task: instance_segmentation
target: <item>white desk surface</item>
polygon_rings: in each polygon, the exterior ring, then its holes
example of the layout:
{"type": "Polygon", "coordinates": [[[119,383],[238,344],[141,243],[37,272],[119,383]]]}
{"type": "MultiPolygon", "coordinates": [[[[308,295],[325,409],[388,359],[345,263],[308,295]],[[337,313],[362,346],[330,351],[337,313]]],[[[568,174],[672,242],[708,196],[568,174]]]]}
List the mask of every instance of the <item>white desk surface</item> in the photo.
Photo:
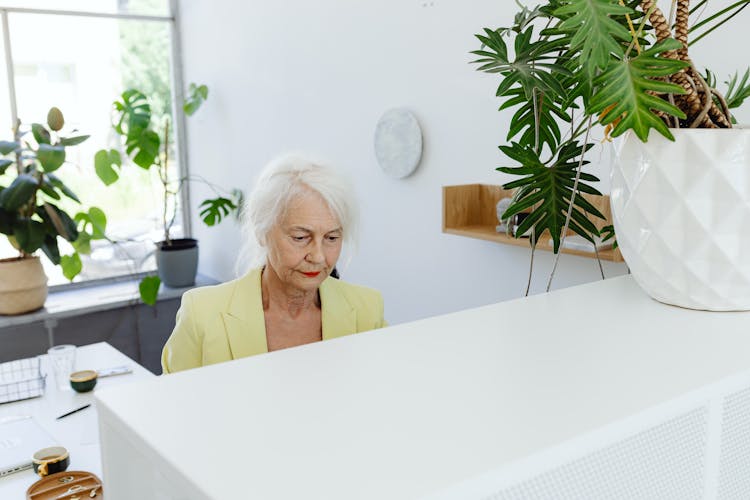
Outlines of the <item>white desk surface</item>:
{"type": "MultiPolygon", "coordinates": [[[[0,420],[6,417],[31,415],[57,442],[70,452],[70,465],[68,470],[82,470],[92,472],[101,478],[101,462],[99,450],[98,417],[93,394],[103,388],[130,383],[135,380],[154,377],[153,374],[108,344],[102,342],[77,348],[76,353],[76,370],[105,368],[126,365],[132,367],[132,374],[102,378],[98,380],[94,391],[86,393],[77,393],[72,390],[58,391],[54,376],[47,364],[46,354],[42,360],[42,372],[48,374],[45,394],[38,398],[0,405],[0,420]],[[91,407],[59,420],[55,417],[91,402],[91,407]]],[[[27,488],[39,479],[31,469],[0,478],[0,499],[24,499],[27,488]]]]}
{"type": "Polygon", "coordinates": [[[260,498],[391,499],[420,497],[611,423],[750,367],[750,313],[708,313],[667,306],[649,299],[628,276],[545,294],[184,372],[116,388],[98,395],[101,419],[130,441],[171,480],[189,483],[197,493],[190,498],[260,498]]]}

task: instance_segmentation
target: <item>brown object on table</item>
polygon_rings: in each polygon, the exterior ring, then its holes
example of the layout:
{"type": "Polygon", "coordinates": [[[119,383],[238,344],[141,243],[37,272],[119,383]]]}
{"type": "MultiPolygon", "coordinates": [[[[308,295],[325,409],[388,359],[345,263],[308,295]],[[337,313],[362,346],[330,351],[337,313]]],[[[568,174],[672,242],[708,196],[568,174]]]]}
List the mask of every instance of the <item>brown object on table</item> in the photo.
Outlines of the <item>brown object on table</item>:
{"type": "Polygon", "coordinates": [[[36,482],[29,487],[26,493],[27,500],[87,500],[92,498],[102,500],[103,498],[102,482],[95,474],[83,471],[65,471],[50,475],[36,482]]]}

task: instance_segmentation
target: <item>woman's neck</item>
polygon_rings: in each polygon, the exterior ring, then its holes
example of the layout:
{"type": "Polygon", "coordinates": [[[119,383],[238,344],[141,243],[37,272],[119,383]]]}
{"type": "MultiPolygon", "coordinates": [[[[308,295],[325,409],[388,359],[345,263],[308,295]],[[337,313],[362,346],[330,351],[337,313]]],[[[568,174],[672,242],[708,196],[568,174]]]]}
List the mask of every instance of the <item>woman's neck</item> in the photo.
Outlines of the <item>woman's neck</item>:
{"type": "Polygon", "coordinates": [[[271,267],[267,265],[263,268],[261,279],[261,283],[263,307],[266,312],[270,308],[277,308],[286,312],[293,318],[298,316],[308,310],[320,308],[320,303],[318,290],[306,291],[285,284],[271,267]]]}

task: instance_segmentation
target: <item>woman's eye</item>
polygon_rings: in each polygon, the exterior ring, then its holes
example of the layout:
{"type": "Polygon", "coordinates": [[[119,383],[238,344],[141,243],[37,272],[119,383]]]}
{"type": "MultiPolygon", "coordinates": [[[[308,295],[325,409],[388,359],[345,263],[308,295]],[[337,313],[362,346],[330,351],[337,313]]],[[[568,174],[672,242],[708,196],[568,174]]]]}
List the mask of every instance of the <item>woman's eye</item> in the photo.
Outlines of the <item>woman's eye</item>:
{"type": "Polygon", "coordinates": [[[340,236],[328,236],[327,239],[331,242],[335,242],[339,240],[340,238],[340,236]]]}
{"type": "Polygon", "coordinates": [[[308,237],[304,236],[292,236],[292,239],[297,242],[301,242],[305,240],[308,237]]]}

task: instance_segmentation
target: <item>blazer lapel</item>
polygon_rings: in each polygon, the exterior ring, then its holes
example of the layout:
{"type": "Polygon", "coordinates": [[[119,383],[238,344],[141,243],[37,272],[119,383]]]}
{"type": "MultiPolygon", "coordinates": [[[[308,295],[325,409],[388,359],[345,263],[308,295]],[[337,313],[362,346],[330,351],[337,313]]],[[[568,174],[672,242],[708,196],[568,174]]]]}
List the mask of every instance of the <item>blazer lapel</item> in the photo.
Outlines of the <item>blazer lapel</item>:
{"type": "Polygon", "coordinates": [[[261,269],[254,269],[238,281],[226,311],[221,313],[232,358],[236,359],[268,352],[260,283],[261,269]]]}
{"type": "Polygon", "coordinates": [[[328,277],[320,286],[320,292],[322,315],[322,334],[323,340],[339,337],[357,332],[357,317],[356,312],[344,295],[342,293],[336,279],[328,277]]]}

